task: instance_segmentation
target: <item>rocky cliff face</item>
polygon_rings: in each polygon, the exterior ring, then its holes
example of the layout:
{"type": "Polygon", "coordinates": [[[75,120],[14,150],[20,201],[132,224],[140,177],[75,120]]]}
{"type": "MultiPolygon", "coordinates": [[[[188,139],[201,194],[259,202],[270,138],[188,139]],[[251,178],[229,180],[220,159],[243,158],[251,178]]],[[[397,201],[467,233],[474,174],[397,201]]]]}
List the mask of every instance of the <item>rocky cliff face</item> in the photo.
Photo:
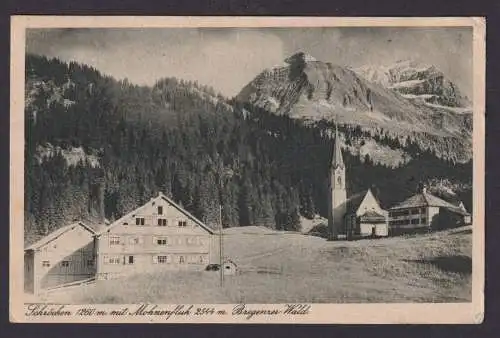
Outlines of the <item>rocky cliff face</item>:
{"type": "Polygon", "coordinates": [[[292,117],[313,121],[330,120],[343,125],[358,126],[364,131],[372,133],[379,133],[383,130],[384,134],[403,140],[409,137],[420,145],[422,149],[431,149],[440,157],[462,162],[468,161],[472,155],[471,133],[472,129],[472,118],[470,114],[456,111],[456,105],[463,104],[458,89],[449,82],[444,88],[442,84],[447,81],[432,68],[419,71],[415,70],[374,74],[372,78],[379,81],[368,81],[353,70],[317,60],[313,57],[302,52],[285,59],[285,65],[265,70],[241,90],[236,99],[242,102],[249,102],[277,114],[286,114],[292,117]],[[409,99],[402,94],[405,90],[394,90],[386,87],[397,83],[417,81],[418,76],[427,79],[415,87],[414,93],[446,92],[450,102],[448,106],[434,105],[428,100],[421,101],[409,99]]]}
{"type": "Polygon", "coordinates": [[[423,65],[411,60],[402,60],[392,65],[386,66],[364,66],[353,70],[362,77],[371,82],[377,83],[387,88],[392,89],[407,98],[437,105],[443,105],[448,107],[465,108],[469,108],[471,105],[469,98],[463,94],[457,86],[447,78],[443,72],[431,65],[423,65]]]}

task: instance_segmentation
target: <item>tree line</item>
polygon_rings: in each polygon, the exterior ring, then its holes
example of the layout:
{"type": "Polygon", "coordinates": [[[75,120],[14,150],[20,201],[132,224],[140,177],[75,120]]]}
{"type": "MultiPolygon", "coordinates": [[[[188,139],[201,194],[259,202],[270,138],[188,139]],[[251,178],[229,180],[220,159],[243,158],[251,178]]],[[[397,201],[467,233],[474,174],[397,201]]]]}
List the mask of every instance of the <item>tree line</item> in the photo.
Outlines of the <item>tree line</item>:
{"type": "MultiPolygon", "coordinates": [[[[28,94],[31,104],[26,106],[25,181],[25,232],[27,240],[35,239],[75,219],[88,219],[91,215],[92,188],[97,179],[104,181],[104,210],[106,218],[113,220],[146,202],[160,190],[210,226],[215,227],[219,221],[219,204],[222,205],[222,222],[225,227],[259,225],[281,230],[300,231],[300,215],[311,218],[316,214],[327,215],[326,191],[332,140],[324,131],[333,125],[308,125],[285,116],[278,116],[256,107],[226,99],[209,87],[173,78],[161,79],[153,87],[138,86],[103,75],[91,67],[28,54],[26,61],[28,94]],[[37,154],[37,147],[48,143],[64,148],[83,147],[87,154],[99,157],[100,166],[94,167],[84,158],[75,166],[69,165],[61,152],[42,160],[37,154]],[[72,103],[65,104],[64,98],[72,103]]],[[[360,159],[345,152],[344,157],[347,167],[348,195],[372,187],[385,206],[411,195],[422,180],[435,177],[447,177],[453,180],[468,181],[471,175],[471,163],[454,165],[436,158],[430,151],[415,151],[415,159],[395,170],[360,159]]],[[[351,126],[337,126],[350,138],[361,132],[351,126]]],[[[393,139],[381,136],[379,141],[393,147],[398,146],[393,139]]]]}

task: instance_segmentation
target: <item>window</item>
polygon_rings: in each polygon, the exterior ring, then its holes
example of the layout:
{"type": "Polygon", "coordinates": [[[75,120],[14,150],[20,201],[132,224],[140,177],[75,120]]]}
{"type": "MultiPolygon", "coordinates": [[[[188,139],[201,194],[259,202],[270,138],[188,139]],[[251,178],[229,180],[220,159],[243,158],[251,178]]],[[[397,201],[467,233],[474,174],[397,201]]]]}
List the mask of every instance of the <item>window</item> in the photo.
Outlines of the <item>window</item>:
{"type": "Polygon", "coordinates": [[[390,216],[393,217],[404,216],[409,215],[409,210],[404,210],[400,211],[394,211],[390,213],[390,216]]]}
{"type": "Polygon", "coordinates": [[[105,261],[109,264],[120,264],[121,262],[121,260],[119,256],[114,256],[110,257],[105,261]]]}
{"type": "Polygon", "coordinates": [[[50,267],[50,262],[48,261],[42,261],[42,266],[45,267],[50,267]]]}
{"type": "Polygon", "coordinates": [[[204,263],[204,257],[203,256],[199,256],[199,263],[204,263]]]}
{"type": "Polygon", "coordinates": [[[92,267],[94,265],[94,261],[92,260],[87,260],[87,266],[92,267]]]}
{"type": "Polygon", "coordinates": [[[120,243],[120,237],[116,236],[111,236],[110,239],[110,245],[119,245],[120,243]]]}
{"type": "Polygon", "coordinates": [[[420,223],[422,224],[426,224],[426,218],[421,218],[420,223]]]}
{"type": "Polygon", "coordinates": [[[137,217],[136,220],[136,225],[145,225],[145,219],[142,217],[137,217]]]}
{"type": "Polygon", "coordinates": [[[167,256],[158,256],[157,259],[158,263],[163,264],[167,263],[167,256]]]}
{"type": "Polygon", "coordinates": [[[179,256],[179,263],[184,264],[182,263],[186,263],[185,262],[184,256],[179,256]]]}
{"type": "Polygon", "coordinates": [[[425,213],[426,212],[426,208],[421,208],[421,213],[425,213]]]}
{"type": "Polygon", "coordinates": [[[167,245],[167,239],[165,238],[158,238],[157,240],[157,244],[160,245],[167,245]]]}
{"type": "Polygon", "coordinates": [[[419,224],[419,219],[412,219],[411,222],[411,224],[419,224]]]}
{"type": "Polygon", "coordinates": [[[69,261],[62,261],[61,264],[62,267],[69,267],[69,261]]]}
{"type": "Polygon", "coordinates": [[[167,224],[167,220],[162,218],[159,218],[158,221],[158,226],[166,226],[167,224]]]}
{"type": "Polygon", "coordinates": [[[418,209],[412,209],[411,212],[412,215],[419,214],[420,212],[420,210],[418,209]]]}
{"type": "Polygon", "coordinates": [[[128,264],[134,264],[134,256],[128,256],[128,264]]]}
{"type": "Polygon", "coordinates": [[[158,206],[157,209],[157,211],[158,215],[162,215],[163,213],[163,207],[162,206],[158,206]]]}
{"type": "Polygon", "coordinates": [[[129,239],[129,244],[134,245],[139,244],[140,242],[139,238],[137,237],[133,237],[129,239]]]}
{"type": "Polygon", "coordinates": [[[181,227],[185,227],[187,226],[187,222],[185,221],[178,221],[178,226],[181,227]]]}

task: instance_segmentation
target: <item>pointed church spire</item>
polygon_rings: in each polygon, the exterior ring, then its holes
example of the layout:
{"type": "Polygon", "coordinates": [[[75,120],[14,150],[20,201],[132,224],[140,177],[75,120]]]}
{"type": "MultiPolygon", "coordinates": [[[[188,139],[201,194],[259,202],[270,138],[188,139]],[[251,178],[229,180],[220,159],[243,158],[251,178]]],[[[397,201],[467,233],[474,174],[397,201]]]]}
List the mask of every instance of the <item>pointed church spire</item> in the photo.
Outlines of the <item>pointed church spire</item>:
{"type": "Polygon", "coordinates": [[[334,141],[333,154],[331,162],[331,166],[332,168],[336,168],[341,167],[339,168],[344,168],[343,156],[342,155],[340,141],[337,125],[336,124],[335,131],[335,137],[334,141]]]}

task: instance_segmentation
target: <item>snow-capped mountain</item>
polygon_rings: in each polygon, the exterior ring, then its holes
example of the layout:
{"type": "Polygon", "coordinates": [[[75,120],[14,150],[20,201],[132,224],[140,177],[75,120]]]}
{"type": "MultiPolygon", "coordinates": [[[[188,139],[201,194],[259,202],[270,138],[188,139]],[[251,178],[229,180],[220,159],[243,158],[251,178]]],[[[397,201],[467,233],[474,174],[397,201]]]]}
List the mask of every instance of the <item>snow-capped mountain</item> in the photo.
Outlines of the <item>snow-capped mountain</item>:
{"type": "Polygon", "coordinates": [[[385,66],[363,66],[352,70],[369,81],[380,84],[399,93],[406,98],[412,100],[436,106],[441,106],[453,108],[458,112],[467,111],[471,104],[469,98],[462,93],[457,86],[444,75],[437,67],[430,65],[422,64],[412,60],[402,60],[393,64],[385,66]]]}
{"type": "Polygon", "coordinates": [[[379,133],[382,129],[386,134],[403,139],[408,137],[419,142],[423,149],[432,149],[441,156],[460,161],[468,161],[472,155],[471,142],[472,119],[471,115],[455,111],[462,103],[463,98],[456,87],[448,81],[433,67],[424,66],[420,68],[411,63],[400,63],[397,68],[381,71],[366,68],[364,74],[371,75],[369,81],[351,69],[320,61],[302,51],[285,59],[286,65],[263,70],[257,77],[241,90],[236,99],[241,102],[248,102],[272,112],[310,121],[333,120],[341,124],[360,127],[368,132],[379,133]],[[440,93],[442,97],[449,98],[447,102],[427,100],[423,102],[403,96],[406,95],[425,95],[430,93],[440,93]],[[405,93],[404,82],[412,90],[405,93]]]}

